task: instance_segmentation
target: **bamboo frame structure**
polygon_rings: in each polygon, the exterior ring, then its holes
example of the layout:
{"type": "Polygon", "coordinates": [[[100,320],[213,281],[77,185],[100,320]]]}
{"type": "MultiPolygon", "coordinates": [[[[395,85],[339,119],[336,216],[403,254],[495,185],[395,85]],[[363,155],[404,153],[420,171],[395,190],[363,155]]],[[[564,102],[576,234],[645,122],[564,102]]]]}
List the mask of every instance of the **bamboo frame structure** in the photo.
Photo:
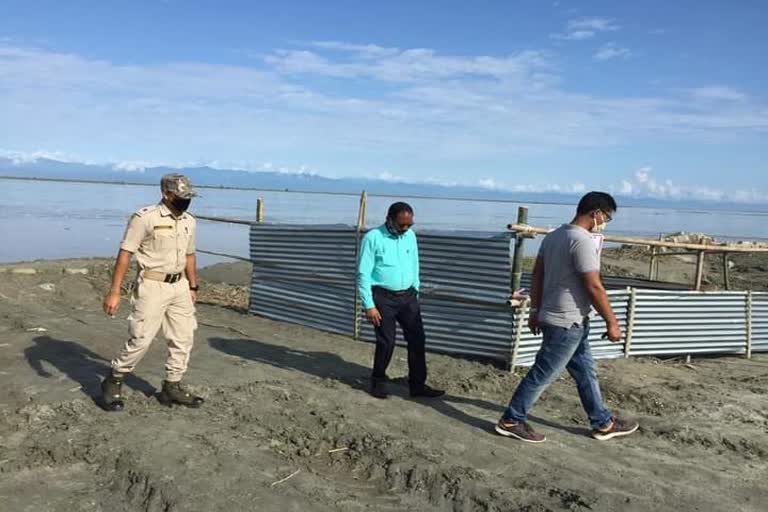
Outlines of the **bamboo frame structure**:
{"type": "MultiPolygon", "coordinates": [[[[661,241],[632,237],[605,235],[605,241],[630,245],[639,245],[651,247],[660,247],[685,249],[693,251],[740,253],[768,253],[768,244],[750,244],[749,246],[741,244],[699,244],[661,241]]],[[[537,227],[517,223],[519,224],[510,224],[506,227],[511,231],[527,235],[543,235],[548,233],[552,230],[545,228],[537,227]]]]}
{"type": "MultiPolygon", "coordinates": [[[[733,253],[768,253],[768,244],[734,244],[722,243],[700,244],[665,241],[660,236],[658,240],[609,235],[604,237],[606,242],[621,243],[627,245],[637,245],[649,247],[651,251],[648,276],[650,280],[658,279],[658,259],[663,256],[696,255],[696,266],[693,289],[697,291],[701,291],[704,278],[706,254],[722,254],[723,260],[724,285],[727,291],[731,288],[730,283],[729,255],[733,253]],[[681,249],[683,251],[667,252],[660,252],[661,248],[681,249]]],[[[508,229],[516,233],[517,240],[526,237],[532,237],[549,233],[550,229],[532,226],[518,220],[516,224],[508,224],[508,229]]]]}

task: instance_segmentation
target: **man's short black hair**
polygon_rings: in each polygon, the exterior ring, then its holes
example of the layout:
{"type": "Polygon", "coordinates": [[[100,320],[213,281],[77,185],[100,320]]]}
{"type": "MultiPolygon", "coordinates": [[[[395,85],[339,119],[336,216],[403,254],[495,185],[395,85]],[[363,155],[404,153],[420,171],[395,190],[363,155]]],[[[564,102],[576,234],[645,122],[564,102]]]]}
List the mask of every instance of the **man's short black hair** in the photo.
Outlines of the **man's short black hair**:
{"type": "Polygon", "coordinates": [[[414,212],[412,207],[408,203],[402,202],[396,202],[390,206],[387,214],[387,218],[392,220],[396,219],[399,214],[403,212],[407,212],[413,215],[414,212]]]}
{"type": "Polygon", "coordinates": [[[577,214],[582,215],[587,214],[595,210],[600,210],[609,213],[615,212],[617,209],[617,204],[613,197],[609,194],[604,192],[592,191],[583,196],[580,201],[577,208],[577,214]]]}

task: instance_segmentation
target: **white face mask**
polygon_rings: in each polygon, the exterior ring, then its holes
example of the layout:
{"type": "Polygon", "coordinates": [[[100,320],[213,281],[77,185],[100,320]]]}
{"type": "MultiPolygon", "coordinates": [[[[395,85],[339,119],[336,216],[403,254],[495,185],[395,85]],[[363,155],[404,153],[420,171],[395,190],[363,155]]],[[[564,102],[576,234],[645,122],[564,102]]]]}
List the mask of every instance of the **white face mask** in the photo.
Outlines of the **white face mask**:
{"type": "Polygon", "coordinates": [[[602,218],[602,222],[598,223],[597,220],[597,216],[593,217],[593,226],[591,230],[591,232],[595,233],[599,233],[603,232],[606,228],[607,226],[607,222],[605,222],[605,214],[601,212],[600,213],[600,214],[602,218]]]}

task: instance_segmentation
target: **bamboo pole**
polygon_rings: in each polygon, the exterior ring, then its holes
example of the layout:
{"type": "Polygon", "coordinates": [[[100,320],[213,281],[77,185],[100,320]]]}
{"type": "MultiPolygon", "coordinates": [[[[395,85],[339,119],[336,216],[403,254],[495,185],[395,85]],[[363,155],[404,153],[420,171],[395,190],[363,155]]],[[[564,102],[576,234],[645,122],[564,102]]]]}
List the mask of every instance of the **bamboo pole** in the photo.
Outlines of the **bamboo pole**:
{"type": "Polygon", "coordinates": [[[515,369],[519,348],[522,336],[522,332],[525,324],[524,323],[528,313],[528,308],[530,303],[527,299],[522,301],[521,305],[517,309],[514,314],[516,314],[514,326],[514,333],[512,343],[512,349],[510,357],[510,366],[509,370],[512,374],[515,369]]]}
{"type": "Polygon", "coordinates": [[[753,292],[749,290],[746,297],[746,357],[751,360],[752,350],[753,326],[753,292]]]}
{"type": "Polygon", "coordinates": [[[255,221],[230,218],[211,216],[199,215],[195,215],[196,219],[218,222],[235,224],[246,225],[253,225],[255,221]]]}
{"type": "Polygon", "coordinates": [[[224,257],[247,262],[252,262],[251,259],[240,256],[224,253],[204,250],[197,248],[195,253],[199,253],[211,255],[224,257]]]}
{"type": "MultiPolygon", "coordinates": [[[[741,253],[768,253],[768,245],[764,244],[743,245],[725,244],[698,244],[663,241],[631,237],[605,235],[605,242],[621,243],[629,245],[641,245],[653,247],[671,247],[696,251],[718,252],[741,253]]],[[[515,232],[530,236],[549,233],[550,229],[531,226],[524,224],[517,223],[508,225],[508,229],[515,232]]]]}
{"type": "MultiPolygon", "coordinates": [[[[688,251],[676,251],[674,252],[662,252],[664,253],[659,252],[656,256],[657,259],[659,259],[663,256],[688,256],[696,254],[694,253],[696,252],[688,251]]],[[[711,254],[715,254],[713,253],[715,252],[705,251],[711,254]]]]}
{"type": "Polygon", "coordinates": [[[700,291],[702,286],[704,271],[704,261],[705,251],[702,250],[698,252],[697,256],[696,269],[694,289],[697,291],[700,291]]]}
{"type": "MultiPolygon", "coordinates": [[[[510,296],[521,287],[522,277],[522,270],[524,255],[523,249],[524,247],[524,237],[521,233],[517,233],[515,239],[515,244],[512,265],[511,285],[510,296]]],[[[518,208],[518,224],[526,224],[528,216],[528,208],[523,206],[518,208]]]]}
{"type": "Polygon", "coordinates": [[[659,248],[654,246],[650,248],[651,253],[650,258],[648,277],[649,280],[654,280],[654,272],[656,265],[657,260],[656,260],[658,249],[659,248]]]}
{"type": "MultiPolygon", "coordinates": [[[[655,259],[653,271],[653,280],[659,281],[659,269],[660,263],[659,254],[662,254],[660,248],[656,248],[657,257],[655,259]]],[[[663,241],[663,237],[664,237],[663,233],[659,233],[658,237],[658,241],[663,241]]]]}
{"type": "Polygon", "coordinates": [[[257,203],[256,222],[261,224],[264,220],[264,201],[262,197],[258,197],[257,199],[257,203]]]}
{"type": "MultiPolygon", "coordinates": [[[[367,193],[365,190],[361,192],[356,229],[355,260],[355,266],[358,260],[362,235],[365,230],[367,219],[367,193]]],[[[361,301],[358,286],[356,268],[355,271],[355,282],[354,291],[353,314],[353,339],[360,340],[361,324],[360,312],[361,306],[361,301]]]]}
{"type": "Polygon", "coordinates": [[[630,288],[630,295],[628,301],[628,311],[624,347],[624,358],[629,358],[633,336],[635,318],[636,308],[636,288],[630,288]]]}
{"type": "MultiPolygon", "coordinates": [[[[529,300],[524,299],[512,313],[516,315],[515,320],[514,336],[512,342],[512,349],[510,357],[510,373],[514,372],[525,319],[527,315],[529,300]]],[[[522,280],[522,270],[524,255],[524,234],[517,233],[515,239],[515,244],[512,264],[511,285],[510,296],[513,296],[515,291],[520,289],[522,280]]],[[[518,209],[518,223],[526,224],[528,216],[528,208],[521,205],[518,209]]]]}

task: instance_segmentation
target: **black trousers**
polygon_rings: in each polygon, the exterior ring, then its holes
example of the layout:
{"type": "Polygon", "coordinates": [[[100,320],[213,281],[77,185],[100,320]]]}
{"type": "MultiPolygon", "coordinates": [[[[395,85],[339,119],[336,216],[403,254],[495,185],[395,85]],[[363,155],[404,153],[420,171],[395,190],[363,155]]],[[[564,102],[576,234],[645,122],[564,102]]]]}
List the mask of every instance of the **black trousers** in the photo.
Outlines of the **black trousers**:
{"type": "Polygon", "coordinates": [[[390,363],[395,348],[396,332],[396,324],[400,325],[407,344],[409,375],[409,384],[412,389],[419,389],[425,385],[427,374],[425,352],[425,335],[418,298],[415,289],[405,293],[396,294],[377,287],[373,289],[374,302],[382,317],[381,326],[375,327],[376,339],[376,344],[372,377],[373,381],[384,381],[386,377],[386,371],[390,363]]]}

